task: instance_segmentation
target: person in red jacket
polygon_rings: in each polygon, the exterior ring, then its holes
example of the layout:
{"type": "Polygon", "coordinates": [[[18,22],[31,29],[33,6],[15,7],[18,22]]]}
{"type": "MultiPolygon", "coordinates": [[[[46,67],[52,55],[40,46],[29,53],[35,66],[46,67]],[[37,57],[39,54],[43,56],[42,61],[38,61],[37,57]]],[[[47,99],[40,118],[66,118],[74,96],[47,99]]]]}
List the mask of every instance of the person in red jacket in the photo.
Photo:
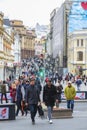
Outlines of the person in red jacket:
{"type": "Polygon", "coordinates": [[[11,101],[13,103],[15,103],[16,91],[16,86],[15,82],[13,82],[10,87],[10,91],[11,101]]]}

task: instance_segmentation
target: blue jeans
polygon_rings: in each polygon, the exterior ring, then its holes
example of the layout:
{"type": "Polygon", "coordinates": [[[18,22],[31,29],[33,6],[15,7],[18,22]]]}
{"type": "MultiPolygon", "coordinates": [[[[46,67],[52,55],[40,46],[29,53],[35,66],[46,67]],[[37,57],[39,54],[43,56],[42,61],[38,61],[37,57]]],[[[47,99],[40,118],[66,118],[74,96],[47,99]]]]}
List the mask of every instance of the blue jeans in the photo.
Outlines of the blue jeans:
{"type": "Polygon", "coordinates": [[[35,121],[35,117],[37,112],[37,104],[29,104],[30,114],[31,112],[31,119],[33,123],[35,121]]]}
{"type": "Polygon", "coordinates": [[[48,112],[48,117],[50,121],[52,119],[52,115],[53,107],[49,106],[47,106],[48,112]]]}
{"type": "Polygon", "coordinates": [[[74,100],[67,100],[67,108],[72,110],[73,112],[74,106],[74,100]]]}

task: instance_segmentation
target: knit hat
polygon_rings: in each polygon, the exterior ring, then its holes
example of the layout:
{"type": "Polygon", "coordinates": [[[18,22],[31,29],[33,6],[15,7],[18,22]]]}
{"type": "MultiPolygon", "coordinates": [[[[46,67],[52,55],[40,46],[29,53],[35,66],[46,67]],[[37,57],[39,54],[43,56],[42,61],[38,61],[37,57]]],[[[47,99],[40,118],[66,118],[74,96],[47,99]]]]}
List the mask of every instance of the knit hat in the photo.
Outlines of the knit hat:
{"type": "Polygon", "coordinates": [[[50,78],[46,78],[45,81],[46,82],[50,81],[51,83],[51,79],[50,78]]]}

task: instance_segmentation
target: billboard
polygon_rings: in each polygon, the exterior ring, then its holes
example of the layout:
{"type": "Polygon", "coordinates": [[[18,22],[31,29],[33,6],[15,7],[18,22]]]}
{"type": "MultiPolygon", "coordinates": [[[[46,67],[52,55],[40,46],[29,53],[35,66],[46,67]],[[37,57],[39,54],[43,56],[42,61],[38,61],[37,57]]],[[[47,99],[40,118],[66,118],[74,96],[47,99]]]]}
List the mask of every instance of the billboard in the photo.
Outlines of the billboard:
{"type": "Polygon", "coordinates": [[[87,0],[71,0],[73,1],[71,9],[69,15],[69,32],[73,32],[74,31],[83,29],[87,29],[87,0]]]}
{"type": "MultiPolygon", "coordinates": [[[[82,100],[86,99],[86,93],[84,92],[77,92],[75,98],[75,100],[82,100]]],[[[63,92],[61,95],[61,99],[64,100],[67,98],[65,96],[63,92]]]]}

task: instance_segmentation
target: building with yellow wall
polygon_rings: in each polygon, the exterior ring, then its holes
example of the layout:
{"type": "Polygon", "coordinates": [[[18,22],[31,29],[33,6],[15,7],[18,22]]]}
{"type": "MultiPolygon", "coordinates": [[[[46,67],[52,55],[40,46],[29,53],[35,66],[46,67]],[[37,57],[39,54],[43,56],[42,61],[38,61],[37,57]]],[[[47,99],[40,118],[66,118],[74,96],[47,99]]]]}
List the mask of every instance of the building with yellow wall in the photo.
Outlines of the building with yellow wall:
{"type": "Polygon", "coordinates": [[[26,59],[30,58],[28,57],[33,57],[35,54],[35,47],[34,49],[35,43],[35,37],[36,39],[35,31],[33,30],[26,30],[25,42],[24,46],[25,44],[24,48],[25,49],[21,51],[23,52],[23,51],[25,52],[21,54],[27,54],[25,56],[25,58],[24,55],[21,56],[23,57],[26,59]]]}
{"type": "Polygon", "coordinates": [[[3,46],[3,30],[4,32],[3,23],[3,17],[4,15],[1,11],[0,13],[0,74],[1,72],[0,76],[0,80],[3,80],[3,75],[4,71],[3,67],[4,69],[4,59],[3,46]]]}
{"type": "Polygon", "coordinates": [[[1,74],[0,77],[1,75],[0,79],[2,80],[6,80],[12,73],[13,69],[14,56],[12,52],[12,45],[14,42],[14,36],[13,32],[11,28],[7,26],[4,26],[3,21],[4,14],[2,13],[0,13],[0,70],[1,74]]]}
{"type": "Polygon", "coordinates": [[[21,48],[21,59],[28,59],[30,57],[34,56],[35,54],[34,46],[35,42],[35,36],[36,38],[35,33],[35,31],[33,30],[27,30],[27,28],[23,25],[23,21],[17,20],[11,20],[10,22],[13,28],[17,33],[18,31],[19,36],[20,34],[21,48]]]}
{"type": "Polygon", "coordinates": [[[68,41],[68,72],[70,72],[74,74],[80,74],[80,71],[82,68],[83,72],[82,70],[81,74],[83,74],[87,75],[87,69],[86,71],[87,67],[87,30],[85,29],[81,30],[72,32],[74,33],[69,34],[68,41]]]}

